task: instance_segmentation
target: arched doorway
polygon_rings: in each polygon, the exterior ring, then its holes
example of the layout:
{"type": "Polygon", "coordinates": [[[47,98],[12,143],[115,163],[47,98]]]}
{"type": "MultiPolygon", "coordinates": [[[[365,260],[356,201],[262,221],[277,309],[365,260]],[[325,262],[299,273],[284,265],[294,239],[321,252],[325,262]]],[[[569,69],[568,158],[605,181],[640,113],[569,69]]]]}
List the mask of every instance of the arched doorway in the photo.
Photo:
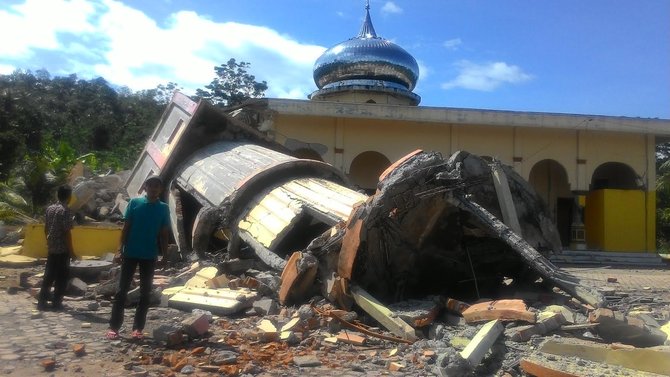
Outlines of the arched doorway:
{"type": "Polygon", "coordinates": [[[549,212],[551,213],[560,235],[562,246],[567,247],[570,243],[570,235],[574,203],[573,197],[565,168],[557,161],[550,159],[547,159],[537,162],[530,171],[529,182],[547,205],[549,212]]]}
{"type": "Polygon", "coordinates": [[[610,189],[633,190],[642,188],[642,184],[639,181],[638,177],[634,170],[629,166],[623,163],[617,162],[608,162],[600,165],[593,173],[591,181],[591,190],[610,189]]]}
{"type": "Polygon", "coordinates": [[[323,159],[320,154],[312,149],[306,148],[301,148],[292,152],[292,155],[297,158],[302,159],[308,159],[315,160],[323,162],[323,159]]]}
{"type": "Polygon", "coordinates": [[[366,151],[355,157],[351,163],[349,170],[349,177],[354,184],[363,189],[369,194],[374,193],[375,192],[379,177],[384,170],[391,164],[388,158],[379,152],[373,151],[366,151]]]}
{"type": "Polygon", "coordinates": [[[655,241],[653,234],[653,215],[655,211],[654,202],[650,200],[645,191],[645,187],[640,177],[635,170],[625,163],[617,162],[607,162],[600,165],[593,171],[590,184],[590,190],[586,198],[585,224],[586,228],[586,239],[588,248],[609,251],[634,251],[653,250],[655,241]]]}

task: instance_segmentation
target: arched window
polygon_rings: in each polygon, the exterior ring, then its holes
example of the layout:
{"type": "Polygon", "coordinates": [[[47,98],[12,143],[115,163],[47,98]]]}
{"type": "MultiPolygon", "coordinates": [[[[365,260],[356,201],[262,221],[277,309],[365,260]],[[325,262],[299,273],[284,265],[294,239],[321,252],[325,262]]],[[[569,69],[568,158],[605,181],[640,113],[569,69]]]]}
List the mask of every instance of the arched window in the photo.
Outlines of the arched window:
{"type": "Polygon", "coordinates": [[[350,166],[349,172],[349,176],[353,183],[365,190],[369,192],[375,190],[381,173],[390,165],[389,159],[381,153],[374,151],[367,151],[360,154],[354,158],[350,166]]]}
{"type": "Polygon", "coordinates": [[[596,168],[592,176],[590,190],[609,189],[618,189],[627,190],[640,189],[642,186],[638,176],[632,168],[624,163],[616,162],[609,162],[601,164],[598,168],[596,168]]]}

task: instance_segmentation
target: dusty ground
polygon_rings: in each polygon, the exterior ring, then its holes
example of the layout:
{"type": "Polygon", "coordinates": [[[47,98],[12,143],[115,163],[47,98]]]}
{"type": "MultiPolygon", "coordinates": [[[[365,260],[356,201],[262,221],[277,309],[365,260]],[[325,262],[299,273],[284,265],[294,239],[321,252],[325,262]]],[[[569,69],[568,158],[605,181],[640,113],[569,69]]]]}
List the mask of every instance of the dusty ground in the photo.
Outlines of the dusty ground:
{"type": "MultiPolygon", "coordinates": [[[[169,349],[150,338],[154,327],[164,323],[179,323],[188,313],[168,308],[154,307],[149,311],[146,341],[139,343],[124,339],[117,341],[107,341],[104,337],[110,312],[109,302],[80,299],[66,301],[66,311],[35,313],[34,300],[26,290],[9,291],[3,288],[0,292],[0,326],[2,333],[0,344],[0,373],[12,376],[33,376],[37,375],[60,376],[135,376],[186,375],[181,369],[176,372],[157,362],[174,354],[186,355],[194,351],[203,353],[192,357],[193,376],[209,376],[226,375],[215,372],[207,372],[197,367],[197,363],[211,363],[215,358],[235,357],[240,365],[245,365],[238,375],[259,376],[321,376],[325,375],[352,376],[405,375],[409,376],[434,375],[434,366],[440,356],[461,349],[476,332],[478,327],[459,324],[445,324],[437,340],[422,340],[412,345],[403,345],[371,338],[366,345],[330,344],[324,340],[329,330],[327,324],[305,333],[304,337],[291,346],[277,342],[264,342],[247,338],[249,333],[262,317],[241,315],[237,317],[214,319],[208,338],[192,341],[169,349]],[[57,361],[55,370],[46,373],[40,363],[49,357],[57,361]],[[295,365],[296,356],[317,362],[317,366],[299,366],[295,365]],[[85,344],[86,355],[75,356],[72,347],[76,344],[85,344]],[[403,366],[400,371],[388,370],[393,362],[403,366]]],[[[670,290],[667,283],[670,270],[662,269],[589,268],[569,267],[569,271],[580,278],[587,279],[596,287],[607,287],[609,301],[613,306],[629,310],[647,307],[667,311],[670,300],[670,290]]],[[[533,347],[539,339],[526,343],[514,343],[501,339],[494,345],[494,352],[472,375],[500,375],[533,347]]],[[[39,267],[20,269],[0,268],[0,274],[10,279],[21,271],[38,272],[39,267]]],[[[617,368],[604,368],[597,375],[613,376],[628,373],[617,368]]],[[[133,308],[126,311],[126,324],[132,323],[133,308]]],[[[279,322],[288,320],[293,311],[289,310],[284,318],[278,316],[273,318],[279,322]]],[[[128,329],[122,336],[128,336],[128,329]]]]}

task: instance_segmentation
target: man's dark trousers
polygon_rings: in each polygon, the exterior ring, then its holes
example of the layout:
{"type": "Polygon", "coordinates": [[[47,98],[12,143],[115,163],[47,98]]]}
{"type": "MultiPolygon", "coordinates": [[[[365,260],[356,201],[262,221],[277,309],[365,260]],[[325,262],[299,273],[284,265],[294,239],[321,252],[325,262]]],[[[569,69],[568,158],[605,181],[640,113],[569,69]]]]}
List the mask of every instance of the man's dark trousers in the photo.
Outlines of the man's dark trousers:
{"type": "Polygon", "coordinates": [[[50,290],[52,285],[54,285],[54,293],[52,303],[54,307],[60,306],[67,287],[69,272],[69,256],[66,252],[59,254],[48,254],[42,285],[38,299],[38,305],[44,307],[49,299],[50,290]]]}
{"type": "Polygon", "coordinates": [[[156,262],[155,259],[146,259],[128,258],[124,257],[121,268],[121,274],[119,284],[119,288],[115,296],[115,300],[112,309],[110,321],[110,328],[118,332],[123,322],[125,303],[128,291],[134,275],[136,267],[139,266],[140,280],[140,300],[136,310],[134,319],[133,330],[143,330],[146,322],[146,318],[150,302],[154,271],[156,262]]]}

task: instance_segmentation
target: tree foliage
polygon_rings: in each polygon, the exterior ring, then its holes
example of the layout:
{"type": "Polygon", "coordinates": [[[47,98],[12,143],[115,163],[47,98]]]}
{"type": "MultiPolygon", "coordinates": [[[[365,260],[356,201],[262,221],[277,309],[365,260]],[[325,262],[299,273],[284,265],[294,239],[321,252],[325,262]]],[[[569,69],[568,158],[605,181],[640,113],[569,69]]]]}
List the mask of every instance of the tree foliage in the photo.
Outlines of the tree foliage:
{"type": "Polygon", "coordinates": [[[257,82],[254,75],[249,74],[247,71],[250,67],[250,63],[246,62],[238,62],[232,57],[228,62],[214,68],[216,76],[212,82],[203,89],[196,90],[196,96],[219,106],[231,106],[239,104],[250,98],[262,98],[267,87],[266,81],[257,82]]]}
{"type": "Polygon", "coordinates": [[[48,201],[50,191],[57,185],[62,183],[76,161],[85,160],[96,170],[105,171],[131,167],[151,132],[165,105],[156,99],[164,97],[165,86],[159,86],[155,92],[147,93],[115,90],[102,78],[83,80],[74,75],[53,78],[45,70],[34,72],[18,70],[8,75],[0,75],[0,181],[17,183],[19,192],[29,199],[35,212],[48,201]]]}
{"type": "MultiPolygon", "coordinates": [[[[126,87],[113,87],[102,77],[86,80],[78,78],[76,74],[52,77],[47,70],[29,71],[17,70],[10,74],[0,76],[0,195],[0,200],[11,193],[20,193],[35,213],[46,203],[53,188],[62,183],[72,166],[78,161],[85,161],[87,166],[98,173],[131,168],[175,91],[181,89],[177,83],[169,82],[151,89],[134,92],[126,87]]],[[[247,99],[262,97],[267,87],[266,81],[256,82],[255,77],[247,72],[251,64],[231,59],[226,63],[214,68],[216,76],[208,86],[195,92],[197,96],[222,106],[238,104],[247,99]]]]}

